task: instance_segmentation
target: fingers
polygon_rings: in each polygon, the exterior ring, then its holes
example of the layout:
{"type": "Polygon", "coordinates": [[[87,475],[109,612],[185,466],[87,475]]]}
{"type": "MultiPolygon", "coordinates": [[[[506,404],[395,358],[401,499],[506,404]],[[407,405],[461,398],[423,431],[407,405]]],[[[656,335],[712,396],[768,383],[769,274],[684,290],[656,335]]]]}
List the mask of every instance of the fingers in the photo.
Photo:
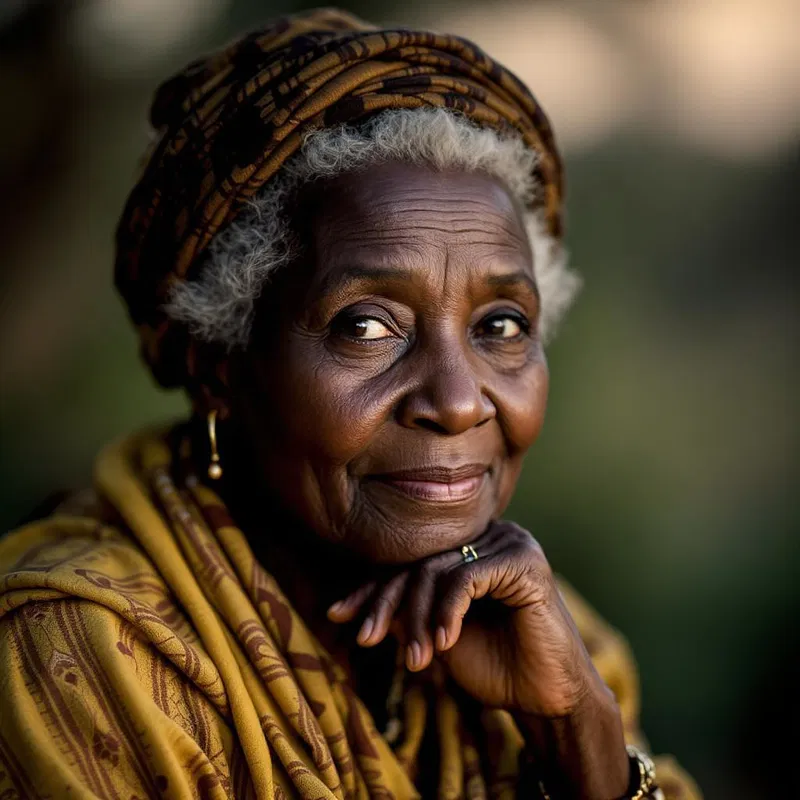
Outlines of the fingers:
{"type": "Polygon", "coordinates": [[[378,590],[376,581],[371,581],[358,589],[345,598],[331,605],[326,613],[330,620],[340,624],[350,622],[366,607],[371,607],[360,627],[356,640],[363,646],[374,646],[385,638],[402,598],[409,574],[405,572],[393,577],[386,585],[378,590]]]}
{"type": "Polygon", "coordinates": [[[406,647],[405,659],[408,670],[419,671],[429,666],[436,652],[446,652],[458,642],[466,615],[473,601],[490,594],[504,605],[518,608],[530,602],[538,561],[546,562],[540,549],[529,533],[512,523],[501,522],[492,524],[472,545],[478,553],[478,560],[465,564],[460,549],[438,554],[394,576],[382,587],[374,582],[364,585],[328,610],[328,618],[337,623],[350,622],[360,614],[365,615],[356,638],[361,646],[369,647],[379,644],[391,630],[406,647]]]}
{"type": "Polygon", "coordinates": [[[374,580],[361,587],[347,597],[331,605],[326,614],[330,620],[339,623],[345,623],[350,621],[355,618],[361,608],[375,591],[376,585],[374,580]]]}
{"type": "Polygon", "coordinates": [[[481,596],[480,589],[486,587],[486,582],[479,581],[480,573],[486,571],[487,561],[478,567],[476,562],[459,570],[455,570],[448,576],[437,611],[437,625],[435,637],[436,647],[439,652],[444,652],[454,646],[460,637],[464,618],[473,600],[481,596]]]}
{"type": "Polygon", "coordinates": [[[452,648],[460,638],[465,617],[473,601],[489,596],[511,610],[543,605],[551,600],[555,585],[552,572],[541,548],[529,533],[513,523],[505,523],[497,527],[502,533],[488,545],[478,549],[478,560],[453,570],[440,580],[440,597],[436,611],[436,630],[435,639],[437,651],[444,652],[452,648]]]}
{"type": "Polygon", "coordinates": [[[426,560],[417,570],[408,592],[406,607],[408,642],[406,649],[406,667],[412,671],[418,671],[427,667],[434,658],[434,643],[430,634],[430,622],[432,610],[436,599],[437,583],[440,577],[462,560],[458,554],[446,553],[426,560]]]}
{"type": "MultiPolygon", "coordinates": [[[[473,548],[480,553],[478,560],[469,565],[465,564],[460,550],[450,551],[430,558],[420,565],[409,587],[406,606],[407,627],[409,640],[406,652],[406,665],[409,670],[418,671],[426,668],[433,660],[436,651],[444,651],[457,641],[457,635],[451,640],[447,630],[440,625],[432,632],[432,616],[439,620],[440,615],[438,608],[434,613],[434,607],[438,605],[443,587],[448,586],[453,576],[462,574],[473,566],[484,563],[495,554],[502,545],[501,536],[491,527],[485,535],[474,541],[473,548]]],[[[469,606],[468,601],[463,609],[462,619],[469,606]]]]}
{"type": "Polygon", "coordinates": [[[357,636],[357,642],[363,646],[374,646],[381,642],[387,634],[391,623],[400,605],[410,574],[406,571],[395,576],[377,593],[373,606],[364,620],[357,636]]]}

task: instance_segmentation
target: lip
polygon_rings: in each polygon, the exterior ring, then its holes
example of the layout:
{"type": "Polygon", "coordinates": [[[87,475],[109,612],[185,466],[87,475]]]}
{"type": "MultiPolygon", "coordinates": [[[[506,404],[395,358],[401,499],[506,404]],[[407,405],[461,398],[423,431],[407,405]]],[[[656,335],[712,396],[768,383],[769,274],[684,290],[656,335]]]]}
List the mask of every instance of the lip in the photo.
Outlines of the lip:
{"type": "Polygon", "coordinates": [[[439,467],[431,467],[401,470],[370,476],[371,480],[377,482],[414,499],[438,503],[463,502],[472,498],[479,493],[485,482],[490,468],[483,464],[468,464],[457,468],[439,467]]]}

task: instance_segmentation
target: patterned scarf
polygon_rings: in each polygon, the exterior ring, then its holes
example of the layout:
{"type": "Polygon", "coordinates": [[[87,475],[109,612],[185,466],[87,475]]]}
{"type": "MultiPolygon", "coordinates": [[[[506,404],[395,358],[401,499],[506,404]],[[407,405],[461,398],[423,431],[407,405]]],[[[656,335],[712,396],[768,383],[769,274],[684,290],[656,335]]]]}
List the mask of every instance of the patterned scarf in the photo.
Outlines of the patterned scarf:
{"type": "MultiPolygon", "coordinates": [[[[262,567],[219,496],[191,471],[187,448],[158,435],[141,434],[107,448],[96,461],[95,480],[101,503],[78,503],[0,539],[0,797],[188,797],[247,800],[418,799],[418,770],[427,761],[431,788],[424,796],[448,800],[505,800],[536,794],[520,786],[518,763],[522,739],[508,712],[479,707],[436,674],[405,675],[394,687],[399,724],[382,736],[342,669],[318,641],[282,591],[277,578],[262,567]]],[[[599,672],[619,701],[628,740],[640,745],[637,675],[626,644],[563,583],[564,598],[599,672]]],[[[701,795],[670,759],[658,759],[659,782],[666,800],[697,800],[701,795]]]]}
{"type": "Polygon", "coordinates": [[[380,30],[342,11],[325,9],[281,19],[242,38],[216,54],[193,63],[158,89],[151,111],[151,121],[158,135],[142,174],[128,200],[117,231],[116,284],[139,332],[143,356],[162,386],[185,385],[195,366],[194,346],[185,327],[172,322],[162,310],[175,282],[196,279],[209,243],[300,147],[311,130],[361,121],[385,109],[444,107],[463,114],[476,124],[519,135],[539,157],[535,176],[543,191],[540,200],[551,234],[561,234],[562,172],[548,119],[528,89],[514,76],[470,42],[460,37],[401,29],[380,30]]]}

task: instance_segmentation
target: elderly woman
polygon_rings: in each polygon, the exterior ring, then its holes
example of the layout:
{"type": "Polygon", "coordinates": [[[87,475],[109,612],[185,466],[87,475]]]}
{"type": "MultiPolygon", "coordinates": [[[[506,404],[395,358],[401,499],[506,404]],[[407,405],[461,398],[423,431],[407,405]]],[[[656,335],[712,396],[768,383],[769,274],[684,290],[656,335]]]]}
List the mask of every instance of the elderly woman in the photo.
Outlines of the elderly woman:
{"type": "Polygon", "coordinates": [[[634,668],[623,641],[552,573],[540,546],[526,530],[500,518],[543,421],[548,383],[543,344],[577,286],[561,252],[561,168],[547,119],[526,87],[476,47],[460,38],[403,30],[382,31],[330,9],[278,21],[188,68],[160,88],[151,113],[158,135],[119,226],[116,278],[141,338],[143,356],[162,385],[184,387],[195,411],[188,422],[126,438],[99,455],[93,493],[75,496],[47,517],[7,536],[0,545],[0,767],[0,797],[153,798],[697,798],[698,792],[670,759],[650,760],[637,727],[638,699],[634,668]]]}

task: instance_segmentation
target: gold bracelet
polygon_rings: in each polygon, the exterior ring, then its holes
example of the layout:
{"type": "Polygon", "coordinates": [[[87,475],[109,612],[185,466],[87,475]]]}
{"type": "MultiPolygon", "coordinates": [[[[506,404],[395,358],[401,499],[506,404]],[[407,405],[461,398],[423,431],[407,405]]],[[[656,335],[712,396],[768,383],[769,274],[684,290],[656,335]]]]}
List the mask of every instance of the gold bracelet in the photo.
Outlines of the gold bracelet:
{"type": "Polygon", "coordinates": [[[627,745],[626,749],[630,760],[632,769],[634,769],[634,761],[638,770],[639,780],[639,784],[633,795],[631,795],[630,800],[643,800],[652,794],[657,787],[656,782],[656,775],[655,764],[650,756],[638,748],[632,745],[627,745]]]}
{"type": "MultiPolygon", "coordinates": [[[[626,750],[628,755],[631,772],[630,784],[634,784],[634,776],[638,775],[638,783],[634,786],[629,786],[628,792],[621,800],[644,800],[652,795],[659,796],[654,794],[657,790],[655,764],[649,755],[633,745],[627,745],[626,750]]],[[[552,800],[546,789],[542,780],[538,780],[539,800],[552,800]]]]}

